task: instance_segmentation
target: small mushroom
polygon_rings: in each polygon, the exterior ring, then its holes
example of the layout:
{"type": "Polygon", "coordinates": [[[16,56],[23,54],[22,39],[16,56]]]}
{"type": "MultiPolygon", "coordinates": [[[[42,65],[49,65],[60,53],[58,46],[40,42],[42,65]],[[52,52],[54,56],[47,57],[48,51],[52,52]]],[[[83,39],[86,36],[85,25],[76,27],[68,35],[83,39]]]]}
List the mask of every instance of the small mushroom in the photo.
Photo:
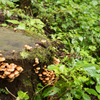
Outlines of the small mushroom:
{"type": "Polygon", "coordinates": [[[17,77],[19,76],[19,73],[16,69],[14,72],[14,76],[17,77]]]}
{"type": "Polygon", "coordinates": [[[49,80],[49,77],[46,77],[45,79],[46,81],[49,80]]]}
{"type": "Polygon", "coordinates": [[[41,74],[46,75],[47,73],[45,71],[41,74]]]}
{"type": "Polygon", "coordinates": [[[11,74],[7,76],[11,79],[15,78],[14,75],[14,73],[11,73],[11,74]]]}
{"type": "Polygon", "coordinates": [[[9,81],[7,82],[12,82],[15,78],[15,77],[11,79],[6,79],[9,81]]]}
{"type": "Polygon", "coordinates": [[[43,78],[41,77],[38,78],[41,80],[43,80],[43,78]]]}
{"type": "Polygon", "coordinates": [[[13,55],[15,52],[15,50],[12,50],[13,55]]]}
{"type": "Polygon", "coordinates": [[[12,63],[10,64],[11,68],[15,69],[17,66],[16,64],[12,63]]]}
{"type": "Polygon", "coordinates": [[[35,63],[38,64],[39,64],[39,62],[38,58],[35,58],[35,63]]]}
{"type": "Polygon", "coordinates": [[[4,73],[6,76],[12,73],[8,71],[4,71],[4,73]]]}
{"type": "Polygon", "coordinates": [[[59,64],[60,62],[60,60],[55,57],[53,58],[54,60],[53,64],[54,63],[55,64],[59,64]]]}
{"type": "Polygon", "coordinates": [[[33,64],[33,67],[37,65],[35,64],[33,64]]]}
{"type": "Polygon", "coordinates": [[[40,70],[40,67],[36,67],[36,70],[40,70]]]}
{"type": "Polygon", "coordinates": [[[5,68],[1,68],[0,66],[0,71],[6,71],[6,69],[5,68]]]}
{"type": "Polygon", "coordinates": [[[5,60],[5,58],[4,57],[0,57],[0,62],[6,61],[5,60]]]}
{"type": "Polygon", "coordinates": [[[46,43],[46,40],[44,39],[40,41],[43,43],[46,43]]]}
{"type": "Polygon", "coordinates": [[[32,47],[28,45],[24,45],[25,49],[29,51],[33,48],[32,47]]]}
{"type": "Polygon", "coordinates": [[[39,73],[39,71],[35,69],[34,68],[35,73],[39,73]]]}
{"type": "Polygon", "coordinates": [[[43,68],[44,69],[48,66],[44,65],[43,68]]]}
{"type": "Polygon", "coordinates": [[[37,75],[40,77],[43,75],[41,74],[37,75]]]}
{"type": "Polygon", "coordinates": [[[2,56],[1,52],[0,55],[1,56],[2,56]]]}
{"type": "Polygon", "coordinates": [[[19,71],[17,72],[20,72],[20,74],[23,70],[23,68],[19,66],[15,68],[19,71]]]}

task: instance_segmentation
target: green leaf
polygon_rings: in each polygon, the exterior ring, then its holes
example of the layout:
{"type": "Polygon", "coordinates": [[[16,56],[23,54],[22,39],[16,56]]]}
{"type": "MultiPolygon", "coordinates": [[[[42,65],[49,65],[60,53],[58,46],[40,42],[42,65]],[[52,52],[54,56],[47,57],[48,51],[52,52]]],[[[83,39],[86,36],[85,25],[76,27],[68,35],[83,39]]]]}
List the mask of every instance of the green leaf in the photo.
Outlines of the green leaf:
{"type": "Polygon", "coordinates": [[[50,87],[48,88],[47,88],[43,91],[42,96],[45,97],[53,95],[57,93],[58,91],[59,93],[59,88],[55,87],[50,87]]]}
{"type": "Polygon", "coordinates": [[[29,55],[29,53],[25,51],[21,51],[23,52],[20,52],[20,54],[23,59],[28,57],[29,55]]]}
{"type": "Polygon", "coordinates": [[[16,100],[20,100],[20,97],[17,97],[16,100]]]}
{"type": "Polygon", "coordinates": [[[37,96],[36,94],[33,100],[41,100],[41,98],[39,94],[37,96]]]}
{"type": "Polygon", "coordinates": [[[19,24],[20,22],[16,20],[5,20],[7,21],[14,24],[19,24]]]}
{"type": "Polygon", "coordinates": [[[56,71],[54,72],[59,74],[60,73],[59,70],[58,66],[51,64],[53,65],[49,65],[48,68],[48,69],[56,71]]]}
{"type": "Polygon", "coordinates": [[[88,74],[92,76],[93,77],[94,75],[94,78],[96,74],[97,75],[96,69],[94,64],[85,64],[82,66],[84,70],[88,72],[88,74]]]}
{"type": "Polygon", "coordinates": [[[100,93],[100,85],[96,85],[95,87],[97,92],[100,93]]]}
{"type": "Polygon", "coordinates": [[[29,99],[29,97],[27,93],[28,92],[18,91],[17,95],[18,93],[18,97],[22,98],[20,99],[25,99],[25,100],[29,99]]]}
{"type": "Polygon", "coordinates": [[[83,96],[84,100],[91,100],[91,98],[85,93],[83,93],[83,96]]]}
{"type": "Polygon", "coordinates": [[[25,29],[25,23],[20,23],[17,28],[18,29],[25,29]]]}
{"type": "Polygon", "coordinates": [[[84,90],[88,93],[93,95],[98,96],[98,94],[94,89],[84,88],[84,90]]]}

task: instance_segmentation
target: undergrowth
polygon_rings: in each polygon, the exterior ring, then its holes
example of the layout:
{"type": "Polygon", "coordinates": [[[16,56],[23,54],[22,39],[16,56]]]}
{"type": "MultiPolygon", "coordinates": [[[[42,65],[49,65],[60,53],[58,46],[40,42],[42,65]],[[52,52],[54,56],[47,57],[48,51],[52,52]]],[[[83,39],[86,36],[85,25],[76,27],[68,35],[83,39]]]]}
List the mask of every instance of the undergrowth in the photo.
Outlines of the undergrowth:
{"type": "MultiPolygon", "coordinates": [[[[52,41],[54,41],[59,40],[65,47],[65,48],[61,50],[67,54],[61,60],[61,64],[57,65],[49,65],[48,68],[55,71],[58,78],[58,80],[55,84],[55,87],[52,87],[46,88],[42,94],[43,97],[51,96],[54,95],[53,99],[56,100],[77,100],[75,99],[82,100],[91,100],[90,95],[93,95],[100,99],[100,47],[100,1],[98,0],[31,0],[31,11],[32,16],[35,16],[35,18],[25,14],[23,10],[19,9],[16,4],[15,5],[16,0],[8,0],[5,2],[1,0],[0,10],[1,9],[5,16],[5,22],[14,23],[12,24],[17,24],[16,28],[20,29],[24,29],[33,31],[38,34],[46,32],[50,37],[51,35],[52,41]],[[11,21],[10,16],[18,16],[16,17],[20,16],[23,20],[12,20],[11,21]],[[75,57],[70,57],[69,59],[68,55],[73,55],[71,54],[75,54],[75,57]]],[[[36,100],[39,100],[39,95],[36,94],[37,98],[36,100]]],[[[2,24],[3,26],[7,26],[7,24],[2,24]]]]}

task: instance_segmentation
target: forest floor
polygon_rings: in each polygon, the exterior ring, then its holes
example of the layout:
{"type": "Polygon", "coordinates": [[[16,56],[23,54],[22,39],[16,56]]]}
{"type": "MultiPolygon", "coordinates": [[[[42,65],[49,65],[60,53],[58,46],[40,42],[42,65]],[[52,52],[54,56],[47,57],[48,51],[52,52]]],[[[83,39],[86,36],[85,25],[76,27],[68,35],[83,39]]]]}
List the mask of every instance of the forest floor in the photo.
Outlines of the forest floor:
{"type": "MultiPolygon", "coordinates": [[[[57,52],[57,56],[58,56],[62,58],[67,55],[68,57],[72,57],[72,56],[75,57],[75,54],[72,54],[72,55],[69,54],[68,56],[66,53],[64,53],[61,49],[63,49],[64,48],[64,45],[60,43],[57,43],[56,41],[54,42],[53,43],[57,46],[57,48],[59,51],[57,52]]],[[[1,100],[14,100],[14,99],[12,99],[13,97],[10,94],[6,95],[2,93],[2,94],[0,94],[0,98],[1,100]]],[[[5,18],[4,15],[2,13],[0,13],[0,24],[2,24],[5,23],[5,18]]],[[[18,86],[16,87],[16,83],[18,84],[18,80],[14,81],[13,83],[10,84],[10,86],[13,86],[12,90],[9,91],[13,92],[14,90],[13,90],[14,88],[18,88],[18,86]],[[15,84],[13,85],[13,84],[15,84]],[[14,87],[15,86],[15,87],[14,87]]],[[[98,100],[98,98],[95,96],[94,95],[90,95],[91,100],[98,100]]],[[[2,83],[2,80],[0,84],[4,84],[2,85],[3,88],[5,87],[6,81],[4,81],[5,83],[2,83]]],[[[15,19],[16,20],[16,17],[11,17],[11,19],[15,19]]],[[[10,26],[15,26],[13,24],[9,24],[10,26]]],[[[9,85],[9,83],[6,84],[9,85]]],[[[20,85],[20,82],[19,82],[20,85]]],[[[15,94],[16,95],[16,93],[15,94]]]]}

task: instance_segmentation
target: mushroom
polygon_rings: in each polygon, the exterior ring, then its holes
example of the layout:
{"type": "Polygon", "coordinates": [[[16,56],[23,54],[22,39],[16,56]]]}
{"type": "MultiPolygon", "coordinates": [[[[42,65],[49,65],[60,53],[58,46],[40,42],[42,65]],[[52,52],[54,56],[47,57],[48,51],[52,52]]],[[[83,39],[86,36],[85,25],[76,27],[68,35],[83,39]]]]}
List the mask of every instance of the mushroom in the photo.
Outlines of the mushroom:
{"type": "Polygon", "coordinates": [[[40,41],[43,43],[46,43],[46,40],[44,39],[40,41]]]}
{"type": "Polygon", "coordinates": [[[41,74],[46,75],[47,73],[45,71],[41,74]]]}
{"type": "Polygon", "coordinates": [[[0,55],[1,56],[2,56],[1,52],[0,55]]]}
{"type": "Polygon", "coordinates": [[[44,65],[43,68],[44,69],[48,66],[44,65]]]}
{"type": "Polygon", "coordinates": [[[16,69],[14,72],[14,76],[17,77],[19,76],[19,73],[16,69]]]}
{"type": "Polygon", "coordinates": [[[40,77],[43,75],[41,74],[37,75],[40,77]]]}
{"type": "Polygon", "coordinates": [[[14,69],[18,66],[16,64],[12,63],[10,64],[11,68],[15,68],[14,69]]]}
{"type": "Polygon", "coordinates": [[[43,78],[41,77],[38,78],[41,80],[43,80],[43,78]]]}
{"type": "Polygon", "coordinates": [[[4,71],[4,73],[6,76],[10,74],[12,72],[6,71],[4,71]]]}
{"type": "Polygon", "coordinates": [[[0,57],[0,62],[6,61],[5,60],[5,58],[4,57],[0,57]]]}
{"type": "Polygon", "coordinates": [[[17,71],[21,73],[23,70],[24,69],[20,66],[16,67],[16,69],[19,70],[17,71]]]}
{"type": "Polygon", "coordinates": [[[8,82],[12,82],[15,78],[14,76],[12,79],[8,79],[7,78],[8,82]]]}
{"type": "Polygon", "coordinates": [[[14,73],[11,73],[11,74],[7,76],[11,79],[15,78],[14,75],[14,73]]]}
{"type": "Polygon", "coordinates": [[[35,73],[39,73],[39,71],[35,69],[34,68],[35,73]]]}
{"type": "Polygon", "coordinates": [[[13,55],[15,52],[15,50],[12,50],[13,55]]]}
{"type": "Polygon", "coordinates": [[[32,48],[32,47],[28,45],[24,45],[26,50],[30,51],[32,48]]]}
{"type": "Polygon", "coordinates": [[[49,80],[49,77],[46,77],[45,79],[46,81],[49,80]]]}
{"type": "Polygon", "coordinates": [[[36,70],[40,70],[40,67],[36,67],[36,70]]]}
{"type": "Polygon", "coordinates": [[[33,66],[36,66],[36,64],[33,64],[33,66]]]}
{"type": "Polygon", "coordinates": [[[38,64],[39,64],[39,62],[38,58],[35,58],[35,63],[38,64]]]}
{"type": "Polygon", "coordinates": [[[59,64],[60,62],[60,60],[55,57],[53,58],[54,60],[53,64],[54,63],[55,64],[59,64]]]}

